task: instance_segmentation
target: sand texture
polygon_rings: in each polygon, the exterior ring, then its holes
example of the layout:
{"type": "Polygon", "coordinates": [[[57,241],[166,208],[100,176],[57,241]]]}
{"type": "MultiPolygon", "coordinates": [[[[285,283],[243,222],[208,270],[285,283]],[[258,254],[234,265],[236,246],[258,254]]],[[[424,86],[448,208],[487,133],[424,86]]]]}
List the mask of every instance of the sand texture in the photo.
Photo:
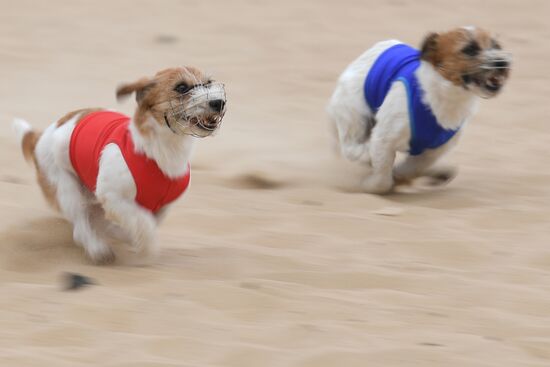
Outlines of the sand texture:
{"type": "Polygon", "coordinates": [[[366,366],[483,367],[550,366],[550,178],[548,146],[550,140],[549,1],[504,0],[421,1],[405,0],[373,1],[256,0],[206,1],[3,1],[0,16],[0,233],[0,367],[66,366],[153,367],[362,367],[366,366]],[[116,104],[114,87],[166,67],[195,64],[227,84],[228,112],[218,136],[200,141],[194,155],[192,185],[184,198],[176,203],[158,232],[161,254],[153,266],[92,266],[71,239],[71,226],[47,207],[35,182],[33,169],[26,165],[9,127],[13,116],[23,117],[41,130],[70,109],[101,106],[131,113],[134,103],[116,104]],[[500,35],[501,42],[515,56],[511,79],[501,97],[485,102],[445,164],[459,166],[458,177],[446,187],[417,186],[383,197],[356,192],[364,169],[341,161],[332,154],[324,109],[337,77],[346,65],[377,40],[396,38],[416,45],[428,31],[470,24],[482,25],[500,35]],[[62,273],[75,271],[99,283],[73,292],[62,291],[62,273]]]}

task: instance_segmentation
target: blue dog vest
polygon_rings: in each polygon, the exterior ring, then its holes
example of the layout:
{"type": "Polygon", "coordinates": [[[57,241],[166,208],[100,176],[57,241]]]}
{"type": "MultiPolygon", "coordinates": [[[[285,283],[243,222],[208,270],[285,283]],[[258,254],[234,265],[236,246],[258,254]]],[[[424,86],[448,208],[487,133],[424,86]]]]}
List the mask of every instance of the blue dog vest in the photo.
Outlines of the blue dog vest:
{"type": "Polygon", "coordinates": [[[367,104],[375,114],[382,104],[394,81],[403,82],[407,91],[409,116],[411,132],[411,138],[409,144],[409,154],[414,155],[419,155],[427,149],[434,149],[443,145],[453,137],[458,130],[447,130],[439,125],[429,106],[422,102],[423,92],[414,73],[420,65],[420,51],[404,44],[398,44],[387,49],[375,61],[366,78],[364,85],[364,92],[367,104]]]}

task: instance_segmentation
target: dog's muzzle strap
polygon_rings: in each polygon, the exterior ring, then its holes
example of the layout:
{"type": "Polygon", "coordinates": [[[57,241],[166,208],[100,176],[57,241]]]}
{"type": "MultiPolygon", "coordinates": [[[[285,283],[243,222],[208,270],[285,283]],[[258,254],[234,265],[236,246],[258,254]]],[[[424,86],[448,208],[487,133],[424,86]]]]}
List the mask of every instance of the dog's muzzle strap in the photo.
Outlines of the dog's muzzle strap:
{"type": "Polygon", "coordinates": [[[174,134],[178,134],[177,133],[172,127],[169,122],[167,117],[165,113],[164,115],[164,119],[166,124],[169,128],[174,134]]]}

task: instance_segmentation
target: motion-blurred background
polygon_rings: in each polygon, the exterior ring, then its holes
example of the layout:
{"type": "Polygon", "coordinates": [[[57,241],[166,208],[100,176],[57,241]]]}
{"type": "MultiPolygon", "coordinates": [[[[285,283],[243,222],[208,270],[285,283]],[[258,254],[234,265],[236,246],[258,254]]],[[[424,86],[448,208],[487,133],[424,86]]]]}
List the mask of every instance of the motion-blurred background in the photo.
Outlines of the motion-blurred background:
{"type": "Polygon", "coordinates": [[[4,1],[0,1],[0,232],[0,366],[233,366],[237,367],[470,366],[550,366],[550,237],[549,111],[550,3],[544,0],[380,1],[261,0],[65,1],[4,1]],[[118,105],[113,94],[117,85],[177,64],[201,67],[226,84],[229,111],[217,136],[197,143],[191,188],[172,210],[159,230],[160,258],[151,267],[93,267],[71,241],[71,227],[47,207],[10,131],[11,118],[19,115],[41,129],[74,108],[102,106],[132,113],[133,101],[118,105]],[[347,64],[375,42],[394,37],[417,46],[426,33],[463,25],[478,25],[493,31],[514,57],[512,76],[502,96],[484,103],[447,162],[460,166],[459,177],[448,186],[440,189],[417,187],[384,198],[355,192],[363,171],[332,156],[324,107],[339,74],[347,64]],[[91,276],[100,284],[75,292],[62,292],[58,276],[68,270],[91,276]]]}

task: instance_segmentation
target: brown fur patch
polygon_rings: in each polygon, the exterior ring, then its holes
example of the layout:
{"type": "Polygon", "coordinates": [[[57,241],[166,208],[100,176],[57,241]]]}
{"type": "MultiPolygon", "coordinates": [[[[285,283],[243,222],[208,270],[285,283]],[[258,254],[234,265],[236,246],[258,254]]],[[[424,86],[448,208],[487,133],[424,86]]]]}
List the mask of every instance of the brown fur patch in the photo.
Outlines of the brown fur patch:
{"type": "Polygon", "coordinates": [[[101,108],[82,108],[84,109],[80,109],[72,111],[66,114],[58,120],[56,126],[59,127],[61,126],[76,116],[80,114],[81,114],[80,118],[77,122],[77,125],[82,119],[82,118],[91,113],[94,112],[102,110],[101,108]]]}
{"type": "Polygon", "coordinates": [[[154,107],[162,102],[166,102],[171,99],[179,97],[178,93],[173,90],[179,83],[184,83],[190,86],[205,83],[209,80],[201,71],[193,67],[181,67],[179,68],[171,68],[160,71],[152,78],[142,78],[135,82],[121,85],[117,90],[117,98],[121,98],[127,96],[132,93],[136,93],[136,98],[138,105],[134,117],[134,122],[142,134],[148,134],[147,130],[144,125],[146,120],[149,115],[154,117],[158,124],[164,125],[164,112],[159,108],[154,107]]]}
{"type": "Polygon", "coordinates": [[[59,212],[60,208],[56,195],[56,188],[52,185],[50,183],[46,177],[40,169],[36,163],[35,164],[37,175],[37,181],[46,200],[51,207],[59,212]]]}
{"type": "Polygon", "coordinates": [[[22,142],[22,148],[24,156],[27,161],[32,161],[36,170],[37,181],[48,204],[54,209],[59,210],[59,205],[57,201],[55,188],[50,184],[45,176],[41,170],[36,159],[35,152],[35,148],[38,141],[40,137],[40,134],[34,131],[29,131],[24,135],[22,142]]]}
{"type": "Polygon", "coordinates": [[[458,28],[447,32],[438,34],[434,33],[429,34],[425,39],[422,45],[422,59],[429,62],[434,65],[441,75],[456,85],[462,85],[462,75],[470,70],[472,70],[479,65],[479,60],[475,57],[468,57],[462,53],[463,48],[471,42],[475,42],[479,45],[480,49],[486,49],[493,46],[493,42],[489,33],[482,29],[476,28],[472,30],[462,28],[458,28]]]}
{"type": "Polygon", "coordinates": [[[28,131],[24,136],[22,140],[22,149],[24,157],[27,161],[35,160],[34,159],[34,151],[40,135],[34,131],[28,131]]]}
{"type": "Polygon", "coordinates": [[[148,87],[152,86],[154,82],[150,78],[144,77],[135,82],[127,84],[124,84],[118,87],[116,91],[116,96],[118,100],[126,97],[135,92],[136,94],[136,101],[138,102],[142,99],[143,93],[148,87]]]}
{"type": "MultiPolygon", "coordinates": [[[[56,194],[56,189],[48,180],[44,173],[40,169],[35,154],[35,148],[41,135],[33,131],[29,131],[23,138],[22,143],[22,148],[25,159],[33,162],[36,170],[37,181],[46,200],[50,206],[56,210],[60,209],[56,194]]],[[[81,121],[85,116],[93,112],[101,110],[101,108],[85,108],[69,112],[59,119],[55,126],[60,127],[76,116],[81,115],[77,123],[81,121]]]]}

